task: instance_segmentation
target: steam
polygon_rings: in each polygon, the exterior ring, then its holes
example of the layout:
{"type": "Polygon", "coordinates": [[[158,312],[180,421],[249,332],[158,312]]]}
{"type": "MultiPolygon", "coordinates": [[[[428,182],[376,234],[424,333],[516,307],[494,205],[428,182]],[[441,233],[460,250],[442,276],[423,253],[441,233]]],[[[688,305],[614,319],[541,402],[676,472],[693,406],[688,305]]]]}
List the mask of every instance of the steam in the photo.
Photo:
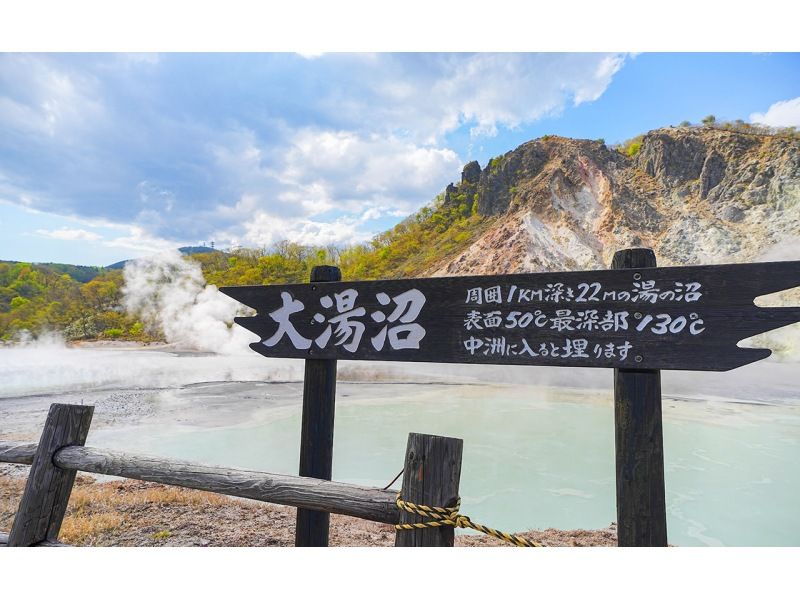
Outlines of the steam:
{"type": "Polygon", "coordinates": [[[149,328],[162,330],[168,342],[177,344],[182,347],[224,354],[235,354],[250,353],[249,344],[258,340],[257,336],[241,327],[232,325],[234,316],[247,314],[250,310],[234,300],[220,293],[215,285],[206,285],[200,266],[195,262],[183,258],[179,252],[173,251],[135,260],[127,263],[124,269],[123,305],[128,312],[137,315],[149,328]]]}
{"type": "Polygon", "coordinates": [[[789,236],[784,238],[779,242],[767,249],[754,259],[755,262],[780,261],[791,261],[800,259],[800,236],[789,236]]]}
{"type": "Polygon", "coordinates": [[[4,398],[13,397],[54,395],[55,401],[74,402],[95,392],[104,397],[109,390],[178,388],[191,384],[216,381],[294,382],[302,380],[302,360],[268,360],[248,349],[251,355],[223,355],[177,351],[162,347],[135,347],[90,345],[70,347],[55,339],[39,339],[28,343],[0,347],[0,429],[2,436],[3,426],[4,398]],[[72,397],[64,393],[78,393],[72,397]]]}
{"type": "MultiPolygon", "coordinates": [[[[775,361],[796,362],[800,361],[800,323],[788,326],[746,339],[739,344],[743,347],[762,347],[771,349],[773,353],[770,359],[775,361]]],[[[753,260],[757,262],[776,261],[788,261],[800,259],[800,237],[795,236],[785,238],[780,242],[767,249],[753,260]]],[[[763,296],[756,299],[756,305],[763,307],[800,306],[800,288],[794,288],[763,296]]]]}
{"type": "MultiPolygon", "coordinates": [[[[128,262],[124,268],[125,285],[123,289],[123,302],[126,310],[142,319],[151,329],[163,331],[167,341],[180,347],[223,354],[250,354],[249,344],[259,339],[241,327],[232,325],[234,316],[249,313],[247,308],[219,292],[215,286],[206,284],[199,263],[184,259],[177,250],[128,262]]],[[[800,323],[742,341],[741,346],[757,346],[771,348],[773,352],[772,360],[794,362],[800,360],[800,323]]],[[[791,260],[800,257],[800,238],[793,237],[766,250],[756,261],[791,260]]],[[[757,302],[761,306],[797,305],[800,294],[796,289],[759,298],[757,302]]]]}
{"type": "Polygon", "coordinates": [[[16,347],[23,348],[33,348],[40,347],[45,349],[54,347],[61,348],[66,347],[66,342],[63,336],[59,332],[53,331],[44,331],[34,336],[28,329],[21,329],[15,333],[10,344],[16,347]]]}

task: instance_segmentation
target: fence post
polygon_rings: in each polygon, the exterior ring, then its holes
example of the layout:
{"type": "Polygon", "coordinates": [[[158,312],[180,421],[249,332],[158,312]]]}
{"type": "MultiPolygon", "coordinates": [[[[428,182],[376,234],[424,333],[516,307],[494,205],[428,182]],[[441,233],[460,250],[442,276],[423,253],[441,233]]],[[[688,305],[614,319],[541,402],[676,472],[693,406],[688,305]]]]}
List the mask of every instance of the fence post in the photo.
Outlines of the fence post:
{"type": "MultiPolygon", "coordinates": [[[[618,546],[667,546],[661,392],[660,370],[614,369],[617,520],[618,546]]],[[[656,266],[655,253],[649,249],[639,248],[619,251],[613,256],[612,269],[636,269],[656,266]]],[[[636,318],[636,313],[631,313],[630,318],[636,318]]]]}
{"type": "MultiPolygon", "coordinates": [[[[419,505],[448,507],[454,505],[458,499],[463,445],[463,440],[454,438],[412,433],[408,437],[407,451],[405,457],[401,496],[405,500],[419,505]]],[[[401,547],[426,547],[437,546],[452,547],[454,543],[454,529],[451,525],[442,527],[397,531],[395,545],[401,547]]],[[[424,521],[422,517],[401,510],[399,523],[413,523],[424,521]]]]}
{"type": "Polygon", "coordinates": [[[57,540],[76,475],[76,470],[65,470],[54,465],[53,457],[58,450],[67,446],[84,445],[92,418],[94,407],[90,406],[62,404],[51,404],[49,411],[27,480],[25,489],[9,535],[8,546],[31,546],[47,541],[57,540]]]}
{"type": "MultiPolygon", "coordinates": [[[[334,418],[337,360],[306,359],[305,365],[302,416],[299,476],[331,480],[332,471],[334,418]]],[[[326,512],[298,509],[296,521],[295,545],[299,547],[323,547],[328,545],[330,515],[326,512]]],[[[341,273],[339,268],[331,266],[317,266],[312,269],[310,282],[333,282],[341,280],[341,273]]]]}

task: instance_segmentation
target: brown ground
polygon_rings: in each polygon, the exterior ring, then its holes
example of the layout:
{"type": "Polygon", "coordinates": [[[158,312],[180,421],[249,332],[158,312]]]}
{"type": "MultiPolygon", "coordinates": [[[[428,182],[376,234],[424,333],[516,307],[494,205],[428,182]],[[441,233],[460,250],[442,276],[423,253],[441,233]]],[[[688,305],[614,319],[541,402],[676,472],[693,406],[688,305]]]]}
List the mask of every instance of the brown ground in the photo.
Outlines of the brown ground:
{"type": "MultiPolygon", "coordinates": [[[[79,474],[71,496],[68,510],[59,539],[68,544],[83,546],[293,546],[295,508],[230,498],[210,493],[130,480],[99,483],[91,477],[79,474]]],[[[395,533],[392,526],[332,514],[330,540],[331,546],[393,546],[395,533]]],[[[522,533],[524,537],[551,546],[616,546],[615,529],[602,530],[547,530],[522,533]]],[[[0,531],[9,532],[26,479],[17,475],[0,475],[0,531]]],[[[506,544],[487,535],[456,536],[456,546],[498,546],[506,544]]]]}

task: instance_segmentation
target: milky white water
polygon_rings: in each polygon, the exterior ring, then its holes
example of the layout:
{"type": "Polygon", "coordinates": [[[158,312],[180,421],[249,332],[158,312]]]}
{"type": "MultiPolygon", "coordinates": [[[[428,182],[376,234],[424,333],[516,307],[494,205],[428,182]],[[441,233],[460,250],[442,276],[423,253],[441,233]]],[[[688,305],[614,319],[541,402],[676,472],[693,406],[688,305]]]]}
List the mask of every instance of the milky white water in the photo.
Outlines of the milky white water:
{"type": "MultiPolygon", "coordinates": [[[[413,431],[460,437],[465,440],[462,485],[463,510],[475,520],[510,531],[534,528],[602,528],[615,520],[613,415],[610,371],[552,368],[341,363],[336,412],[334,479],[383,487],[401,469],[407,434],[413,431]]],[[[36,438],[49,403],[56,401],[85,402],[98,406],[89,439],[90,445],[294,474],[298,465],[302,363],[247,354],[223,356],[138,349],[68,349],[55,344],[0,350],[0,438],[36,438]]],[[[800,367],[795,363],[764,362],[722,374],[663,372],[664,431],[669,538],[676,545],[800,545],[800,467],[800,367]]]]}

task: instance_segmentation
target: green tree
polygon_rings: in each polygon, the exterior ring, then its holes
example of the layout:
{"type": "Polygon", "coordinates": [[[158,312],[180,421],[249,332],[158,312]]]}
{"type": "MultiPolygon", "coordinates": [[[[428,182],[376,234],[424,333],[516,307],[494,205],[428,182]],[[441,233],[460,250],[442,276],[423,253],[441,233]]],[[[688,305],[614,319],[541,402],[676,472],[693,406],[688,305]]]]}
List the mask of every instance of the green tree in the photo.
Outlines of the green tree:
{"type": "Polygon", "coordinates": [[[21,308],[30,303],[30,300],[24,297],[20,296],[16,296],[11,300],[10,305],[11,310],[17,310],[21,308]]]}

